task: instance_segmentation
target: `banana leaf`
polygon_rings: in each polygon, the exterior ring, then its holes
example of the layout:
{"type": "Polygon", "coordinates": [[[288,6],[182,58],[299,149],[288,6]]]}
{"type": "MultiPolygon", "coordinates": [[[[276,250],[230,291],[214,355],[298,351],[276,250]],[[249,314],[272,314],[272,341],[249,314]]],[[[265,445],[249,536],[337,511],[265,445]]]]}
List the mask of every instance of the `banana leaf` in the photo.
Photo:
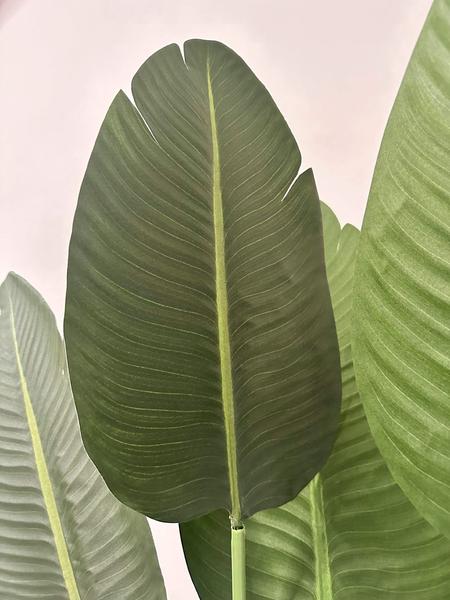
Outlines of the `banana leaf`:
{"type": "Polygon", "coordinates": [[[0,597],[5,600],[45,599],[50,600],[165,600],[166,596],[151,533],[144,517],[119,503],[108,489],[83,447],[69,381],[64,347],[50,309],[39,294],[20,277],[11,273],[0,287],[0,597]]]}
{"type": "Polygon", "coordinates": [[[233,526],[259,510],[284,503],[298,494],[325,462],[337,430],[340,401],[339,356],[323,256],[320,207],[311,170],[298,174],[301,161],[298,146],[269,93],[239,56],[219,42],[191,40],[184,44],[184,55],[174,43],[151,55],[132,80],[133,101],[120,91],[106,115],[89,162],[79,198],[70,246],[65,326],[68,360],[85,447],[117,498],[137,510],[160,520],[182,522],[219,508],[229,510],[233,526]]]}

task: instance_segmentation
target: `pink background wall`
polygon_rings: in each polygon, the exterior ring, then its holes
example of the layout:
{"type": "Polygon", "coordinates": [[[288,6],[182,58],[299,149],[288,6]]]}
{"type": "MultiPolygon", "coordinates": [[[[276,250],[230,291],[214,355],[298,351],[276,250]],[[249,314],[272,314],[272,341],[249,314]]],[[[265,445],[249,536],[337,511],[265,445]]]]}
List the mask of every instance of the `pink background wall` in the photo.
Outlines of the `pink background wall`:
{"type": "MultiPolygon", "coordinates": [[[[313,166],[321,197],[334,209],[341,221],[360,226],[376,157],[386,120],[411,52],[431,2],[427,0],[226,0],[192,0],[185,2],[165,0],[0,0],[0,112],[2,116],[0,154],[0,281],[10,269],[26,277],[43,294],[62,323],[67,249],[78,190],[96,134],[110,102],[120,86],[128,92],[131,76],[148,55],[167,43],[198,37],[220,39],[241,54],[271,92],[292,129],[303,153],[303,168],[313,166]]],[[[152,524],[170,600],[193,600],[196,596],[185,567],[176,525],[152,524]]]]}

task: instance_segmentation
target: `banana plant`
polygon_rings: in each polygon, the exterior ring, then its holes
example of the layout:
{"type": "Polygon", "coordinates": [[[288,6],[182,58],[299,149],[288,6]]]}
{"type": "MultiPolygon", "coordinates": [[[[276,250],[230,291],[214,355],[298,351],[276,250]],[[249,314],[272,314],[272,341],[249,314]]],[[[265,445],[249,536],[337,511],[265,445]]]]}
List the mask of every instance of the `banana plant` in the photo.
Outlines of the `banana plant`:
{"type": "MultiPolygon", "coordinates": [[[[334,214],[326,205],[322,205],[326,262],[341,354],[341,368],[343,392],[340,428],[333,451],[325,467],[296,499],[281,507],[261,512],[247,521],[247,600],[400,600],[407,598],[418,600],[447,600],[450,596],[450,541],[435,531],[417,511],[393,479],[371,435],[355,381],[351,343],[353,272],[359,237],[359,231],[350,224],[341,229],[334,214]]],[[[188,566],[201,600],[229,600],[231,587],[231,567],[226,513],[216,512],[205,517],[181,525],[182,540],[188,566]]]]}
{"type": "Polygon", "coordinates": [[[435,528],[450,537],[450,517],[449,316],[448,293],[449,286],[450,180],[449,158],[450,154],[450,0],[435,0],[411,59],[388,122],[376,166],[363,225],[355,279],[355,365],[357,381],[373,435],[394,477],[415,506],[435,528]]]}
{"type": "Polygon", "coordinates": [[[301,156],[295,140],[270,95],[241,58],[217,41],[189,40],[182,51],[173,43],[146,60],[132,80],[133,102],[121,90],[115,98],[102,125],[86,171],[75,216],[69,254],[65,333],[71,378],[85,446],[112,491],[123,503],[158,520],[185,522],[220,508],[228,511],[235,567],[234,598],[245,598],[244,520],[263,509],[280,505],[295,497],[323,465],[335,440],[340,408],[340,380],[338,348],[324,264],[320,207],[311,169],[299,174],[301,156]]]}
{"type": "Polygon", "coordinates": [[[64,346],[49,308],[36,291],[20,277],[10,274],[0,288],[0,597],[6,600],[25,600],[30,598],[54,600],[165,600],[166,595],[150,531],[144,517],[119,503],[108,489],[83,448],[68,377],[64,346]]]}

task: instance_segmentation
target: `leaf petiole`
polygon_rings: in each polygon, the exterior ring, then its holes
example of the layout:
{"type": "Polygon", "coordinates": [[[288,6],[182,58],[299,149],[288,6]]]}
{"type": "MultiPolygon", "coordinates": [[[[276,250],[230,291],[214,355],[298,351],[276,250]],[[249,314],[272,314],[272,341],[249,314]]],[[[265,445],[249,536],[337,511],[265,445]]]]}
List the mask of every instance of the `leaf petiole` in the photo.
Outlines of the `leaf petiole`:
{"type": "Polygon", "coordinates": [[[232,600],[246,600],[246,563],[245,540],[245,528],[242,524],[240,527],[231,527],[231,555],[232,577],[232,600]]]}

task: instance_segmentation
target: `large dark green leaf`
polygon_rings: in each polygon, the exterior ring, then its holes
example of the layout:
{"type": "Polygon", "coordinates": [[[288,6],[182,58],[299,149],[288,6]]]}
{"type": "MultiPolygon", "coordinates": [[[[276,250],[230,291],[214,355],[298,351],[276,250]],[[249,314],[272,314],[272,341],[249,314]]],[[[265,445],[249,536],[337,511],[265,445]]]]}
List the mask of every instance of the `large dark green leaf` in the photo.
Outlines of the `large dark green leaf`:
{"type": "Polygon", "coordinates": [[[449,302],[450,280],[449,258],[450,222],[450,0],[437,0],[433,5],[407,70],[386,129],[375,171],[362,231],[355,283],[355,366],[358,383],[373,435],[395,479],[418,509],[436,528],[450,537],[450,307],[449,302]]]}
{"type": "MultiPolygon", "coordinates": [[[[354,227],[347,225],[341,230],[338,221],[330,209],[323,205],[324,231],[328,274],[341,352],[343,399],[340,429],[332,454],[325,467],[296,499],[279,508],[263,511],[246,522],[247,538],[247,600],[447,600],[450,596],[450,543],[423,519],[393,480],[371,436],[355,383],[350,342],[353,267],[359,234],[354,227]]],[[[229,529],[225,513],[217,512],[181,526],[183,545],[191,574],[202,600],[230,600],[230,584],[229,529]]]]}
{"type": "Polygon", "coordinates": [[[178,46],[170,45],[148,59],[134,77],[132,87],[136,108],[121,91],[112,104],[97,138],[80,194],[70,249],[65,329],[72,382],[86,448],[117,497],[145,514],[164,520],[183,521],[219,508],[228,509],[235,523],[261,509],[283,503],[295,496],[325,462],[336,433],[339,410],[340,390],[338,349],[323,260],[320,208],[311,170],[297,177],[301,156],[293,136],[266,90],[240,58],[220,43],[192,39],[184,45],[184,59],[178,46]]]}
{"type": "Polygon", "coordinates": [[[49,308],[33,288],[17,276],[10,274],[0,288],[0,597],[5,600],[165,600],[165,591],[151,535],[145,518],[119,503],[108,489],[83,448],[68,378],[64,347],[49,308]]]}

